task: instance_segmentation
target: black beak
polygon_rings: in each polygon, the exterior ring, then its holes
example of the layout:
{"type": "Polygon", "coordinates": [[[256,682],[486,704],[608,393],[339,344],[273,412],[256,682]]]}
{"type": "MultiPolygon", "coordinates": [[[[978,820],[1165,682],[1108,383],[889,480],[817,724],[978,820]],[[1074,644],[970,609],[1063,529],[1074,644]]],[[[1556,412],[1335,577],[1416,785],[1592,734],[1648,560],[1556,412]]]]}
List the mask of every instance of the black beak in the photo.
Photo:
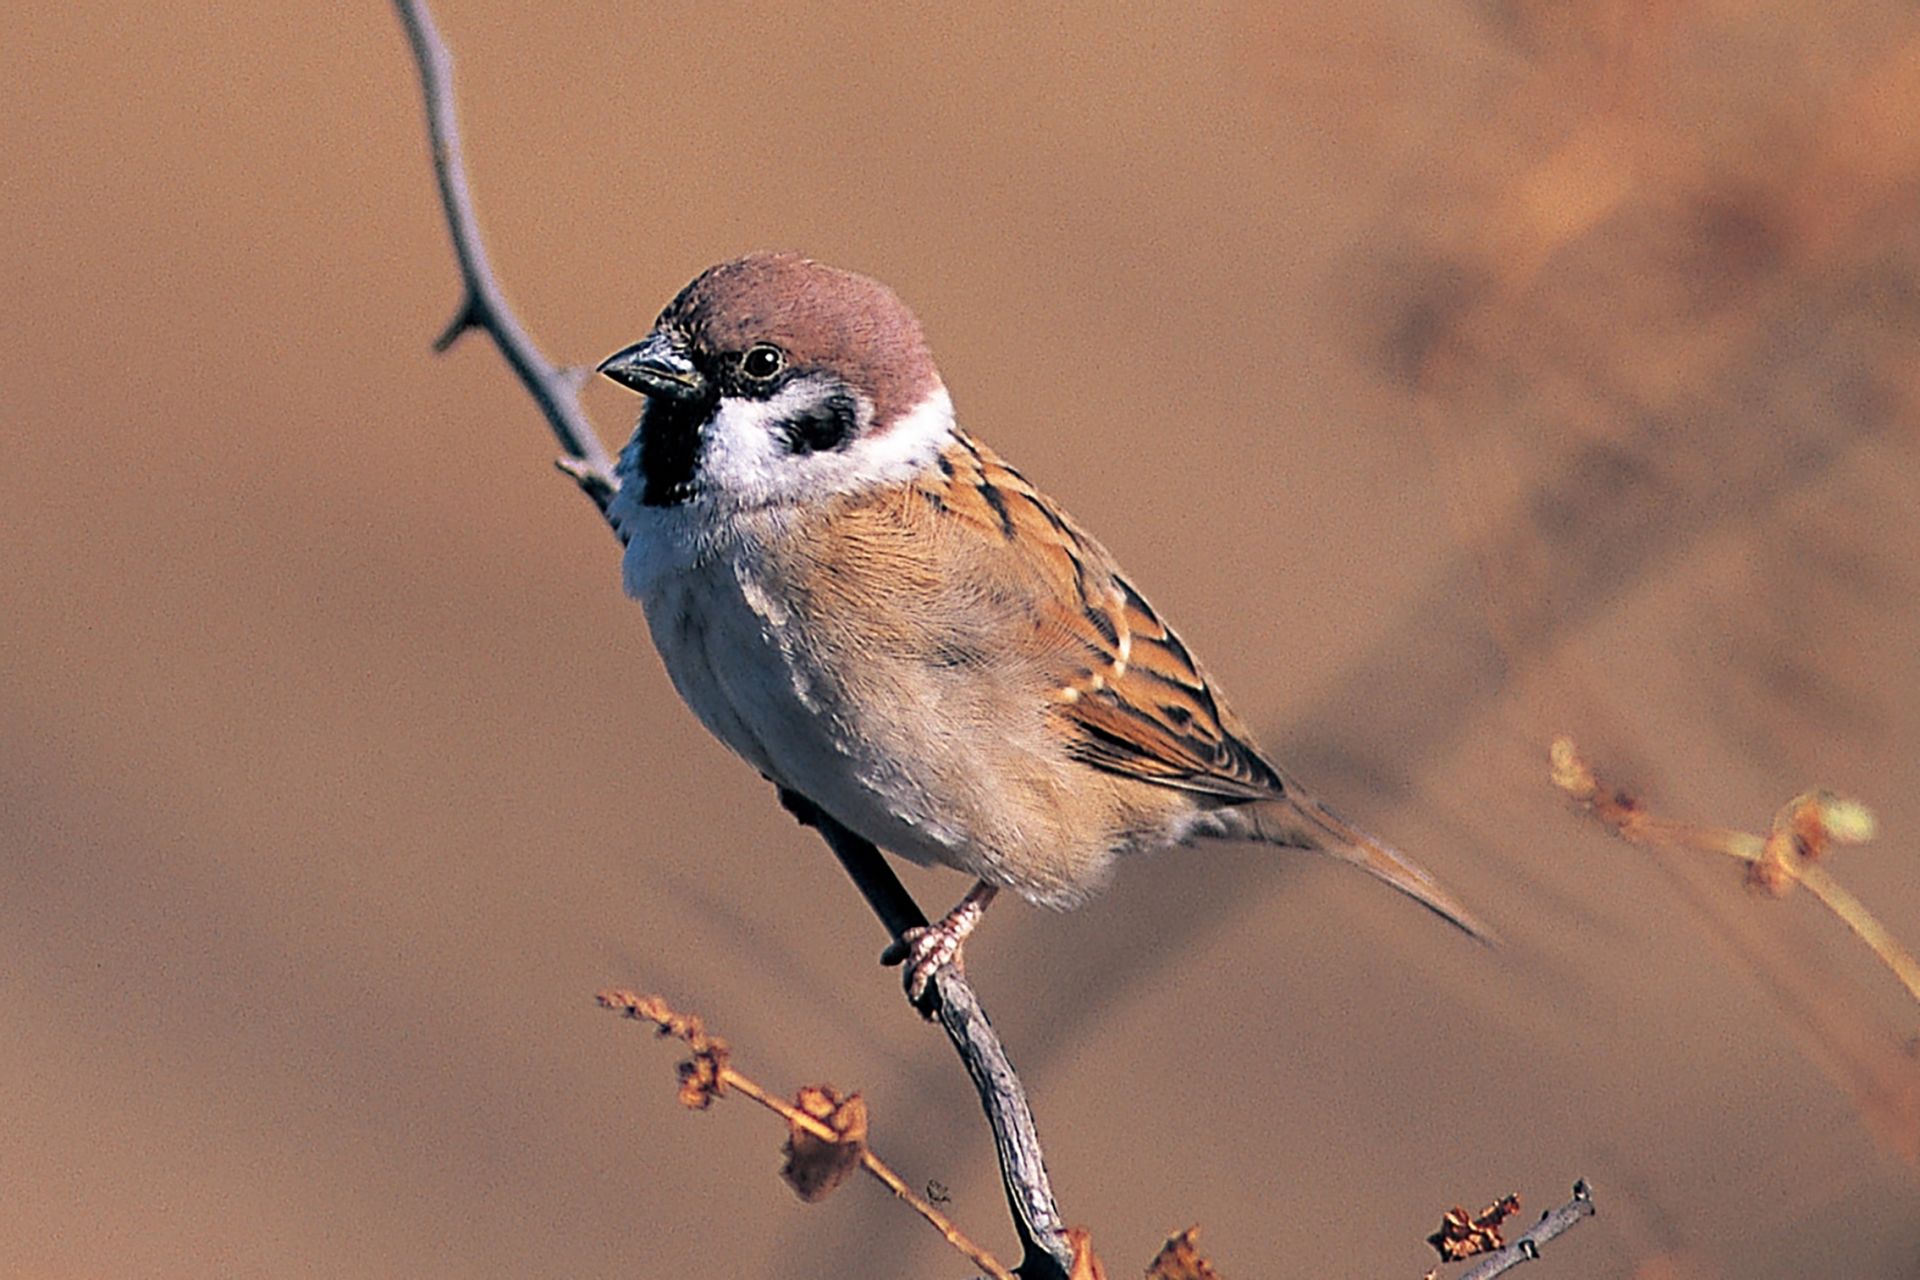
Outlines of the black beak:
{"type": "Polygon", "coordinates": [[[596,371],[625,386],[650,396],[662,396],[677,400],[696,400],[707,394],[708,382],[690,360],[682,343],[670,333],[656,330],[645,339],[610,356],[598,365],[596,371]]]}

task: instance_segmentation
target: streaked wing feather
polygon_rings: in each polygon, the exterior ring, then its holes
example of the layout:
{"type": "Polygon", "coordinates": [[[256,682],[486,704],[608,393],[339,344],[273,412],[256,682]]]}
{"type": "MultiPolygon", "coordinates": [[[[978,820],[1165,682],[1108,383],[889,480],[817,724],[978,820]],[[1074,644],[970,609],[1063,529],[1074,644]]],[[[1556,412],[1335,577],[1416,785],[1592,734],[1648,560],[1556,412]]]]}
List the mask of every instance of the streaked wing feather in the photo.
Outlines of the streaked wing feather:
{"type": "Polygon", "coordinates": [[[1020,473],[962,433],[940,459],[941,478],[923,481],[922,495],[946,516],[971,522],[1003,539],[1030,562],[1051,600],[1073,602],[1046,622],[1057,634],[1049,648],[1052,710],[1067,731],[1072,753],[1091,766],[1119,775],[1208,795],[1229,803],[1267,799],[1284,792],[1283,780],[1260,755],[1185,645],[1123,576],[1106,550],[1043,497],[1020,473]]]}

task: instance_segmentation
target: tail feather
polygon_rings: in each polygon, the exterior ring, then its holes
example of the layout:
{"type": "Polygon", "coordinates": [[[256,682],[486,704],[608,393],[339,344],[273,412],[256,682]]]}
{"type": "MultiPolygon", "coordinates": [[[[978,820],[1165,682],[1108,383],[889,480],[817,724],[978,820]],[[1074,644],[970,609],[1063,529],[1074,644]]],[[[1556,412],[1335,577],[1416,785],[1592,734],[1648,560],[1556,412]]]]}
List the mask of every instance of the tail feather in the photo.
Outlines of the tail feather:
{"type": "Polygon", "coordinates": [[[1357,866],[1409,896],[1481,942],[1492,945],[1499,941],[1493,931],[1435,878],[1398,851],[1345,821],[1311,796],[1289,783],[1285,797],[1250,805],[1232,812],[1245,823],[1245,835],[1273,844],[1321,851],[1357,866]]]}

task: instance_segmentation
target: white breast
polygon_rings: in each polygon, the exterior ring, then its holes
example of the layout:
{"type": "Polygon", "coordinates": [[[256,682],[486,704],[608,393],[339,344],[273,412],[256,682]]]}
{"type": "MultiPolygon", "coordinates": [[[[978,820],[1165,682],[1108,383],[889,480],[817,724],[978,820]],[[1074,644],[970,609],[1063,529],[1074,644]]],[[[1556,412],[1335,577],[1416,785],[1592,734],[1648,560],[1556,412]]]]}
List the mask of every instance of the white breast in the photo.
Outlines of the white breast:
{"type": "Polygon", "coordinates": [[[633,503],[622,511],[617,497],[614,516],[627,545],[622,567],[625,589],[643,606],[656,648],[678,693],[711,733],[780,785],[793,785],[781,772],[767,743],[776,726],[768,722],[771,709],[795,701],[780,653],[781,615],[763,600],[751,605],[732,571],[736,548],[721,544],[691,506],[651,507],[633,503]]]}

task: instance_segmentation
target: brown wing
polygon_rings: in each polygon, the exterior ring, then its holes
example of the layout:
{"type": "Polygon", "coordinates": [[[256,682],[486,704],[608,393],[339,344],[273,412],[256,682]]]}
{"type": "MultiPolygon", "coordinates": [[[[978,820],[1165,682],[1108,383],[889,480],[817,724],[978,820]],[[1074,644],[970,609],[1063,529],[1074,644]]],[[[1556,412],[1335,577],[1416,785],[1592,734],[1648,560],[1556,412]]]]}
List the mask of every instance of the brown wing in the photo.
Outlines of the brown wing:
{"type": "Polygon", "coordinates": [[[1284,792],[1283,780],[1250,743],[1248,735],[1179,638],[1123,576],[1107,551],[1050,503],[1017,471],[962,433],[939,459],[940,476],[929,475],[918,489],[944,516],[969,522],[998,537],[1030,563],[1048,605],[1044,625],[1053,633],[1045,650],[1053,709],[1076,757],[1101,771],[1195,792],[1230,803],[1269,799],[1284,792]]]}

